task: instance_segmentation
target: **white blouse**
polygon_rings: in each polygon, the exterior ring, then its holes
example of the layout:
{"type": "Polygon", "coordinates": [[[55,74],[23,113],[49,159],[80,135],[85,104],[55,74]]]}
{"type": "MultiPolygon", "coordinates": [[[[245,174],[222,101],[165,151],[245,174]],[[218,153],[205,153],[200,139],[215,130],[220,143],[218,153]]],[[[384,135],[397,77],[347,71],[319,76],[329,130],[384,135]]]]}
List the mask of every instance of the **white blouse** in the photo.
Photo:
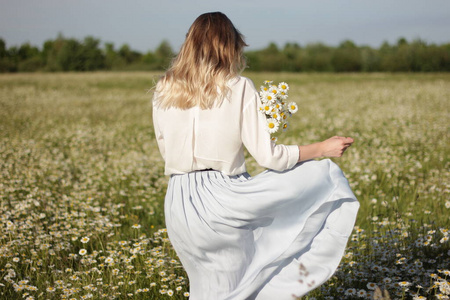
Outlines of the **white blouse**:
{"type": "Polygon", "coordinates": [[[266,129],[266,117],[258,111],[260,104],[258,92],[250,79],[242,76],[228,83],[231,90],[231,95],[223,101],[222,106],[209,109],[201,109],[197,107],[184,110],[176,108],[163,109],[153,106],[153,120],[156,139],[161,153],[165,161],[165,175],[181,174],[197,170],[210,169],[218,170],[227,175],[236,175],[246,172],[244,153],[244,146],[262,167],[280,171],[292,168],[297,162],[299,158],[299,150],[297,145],[277,145],[270,139],[270,135],[266,129]]]}

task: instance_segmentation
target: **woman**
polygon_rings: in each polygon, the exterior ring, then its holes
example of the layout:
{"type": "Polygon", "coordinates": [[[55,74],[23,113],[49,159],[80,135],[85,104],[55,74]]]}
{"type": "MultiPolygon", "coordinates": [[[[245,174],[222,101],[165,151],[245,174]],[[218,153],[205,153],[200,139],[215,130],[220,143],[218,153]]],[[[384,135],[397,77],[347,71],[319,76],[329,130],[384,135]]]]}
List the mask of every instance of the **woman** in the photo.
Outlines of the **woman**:
{"type": "Polygon", "coordinates": [[[340,157],[353,142],[351,138],[333,137],[322,142],[303,146],[289,145],[277,145],[270,140],[270,135],[265,129],[265,117],[258,112],[259,94],[250,80],[239,75],[245,64],[243,49],[246,45],[242,36],[224,14],[217,12],[200,15],[191,26],[179,53],[157,85],[153,102],[153,117],[155,133],[159,148],[165,161],[165,174],[170,176],[165,202],[165,216],[169,237],[189,277],[191,299],[211,300],[222,299],[292,299],[292,295],[301,296],[320,285],[332,275],[338,265],[354,223],[359,205],[339,167],[329,160],[315,161],[311,159],[323,157],[340,157]],[[252,178],[246,172],[243,148],[244,146],[260,165],[270,169],[252,178]]]}

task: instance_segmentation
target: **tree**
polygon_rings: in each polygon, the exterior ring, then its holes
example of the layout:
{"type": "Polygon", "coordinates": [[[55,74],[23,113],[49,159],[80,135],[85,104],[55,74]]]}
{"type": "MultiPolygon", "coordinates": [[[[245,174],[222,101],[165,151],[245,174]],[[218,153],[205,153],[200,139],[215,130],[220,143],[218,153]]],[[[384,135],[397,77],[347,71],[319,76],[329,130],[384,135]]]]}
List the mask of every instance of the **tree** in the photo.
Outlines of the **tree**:
{"type": "Polygon", "coordinates": [[[0,37],[0,72],[12,72],[17,70],[16,64],[11,60],[8,49],[6,48],[6,44],[4,40],[0,37]]]}
{"type": "Polygon", "coordinates": [[[325,71],[328,72],[333,71],[333,67],[331,63],[332,52],[331,48],[321,43],[314,43],[306,46],[302,53],[301,60],[304,71],[316,71],[321,72],[325,71]]]}
{"type": "Polygon", "coordinates": [[[275,43],[272,42],[264,49],[259,52],[261,62],[262,62],[260,67],[262,71],[273,71],[271,72],[281,71],[283,66],[283,58],[278,47],[275,43]]]}
{"type": "Polygon", "coordinates": [[[103,69],[105,68],[105,56],[102,52],[100,48],[99,49],[100,40],[94,38],[89,36],[84,39],[82,46],[80,55],[82,62],[81,70],[85,71],[89,71],[103,69]]]}
{"type": "Polygon", "coordinates": [[[331,61],[333,66],[334,71],[341,72],[357,72],[362,70],[362,61],[360,52],[358,47],[350,40],[346,40],[341,43],[339,47],[334,50],[331,61]]]}
{"type": "Polygon", "coordinates": [[[126,63],[124,59],[115,51],[113,43],[105,43],[105,51],[104,49],[105,55],[105,68],[110,69],[118,69],[123,68],[123,67],[126,63]]]}
{"type": "Polygon", "coordinates": [[[301,47],[296,43],[286,43],[282,51],[284,57],[283,58],[283,62],[282,69],[283,71],[287,71],[294,72],[301,71],[302,68],[301,63],[301,47]]]}
{"type": "Polygon", "coordinates": [[[6,43],[5,42],[1,37],[0,40],[0,59],[6,57],[7,55],[6,43]]]}
{"type": "Polygon", "coordinates": [[[121,58],[128,64],[131,64],[139,60],[141,56],[142,55],[138,52],[131,50],[131,49],[128,44],[123,44],[119,50],[118,53],[121,58]]]}
{"type": "Polygon", "coordinates": [[[64,46],[66,41],[62,34],[58,34],[57,38],[54,40],[48,40],[44,43],[43,50],[41,55],[43,58],[46,70],[51,71],[63,71],[62,67],[60,64],[58,56],[64,46]]]}
{"type": "Polygon", "coordinates": [[[147,53],[143,55],[141,59],[143,63],[147,65],[151,69],[156,69],[157,58],[155,54],[153,52],[149,51],[147,53]]]}
{"type": "Polygon", "coordinates": [[[166,69],[169,65],[172,59],[173,59],[174,53],[168,41],[164,40],[160,43],[160,44],[155,51],[156,69],[162,70],[166,69]]]}
{"type": "Polygon", "coordinates": [[[370,47],[363,47],[360,49],[361,53],[361,61],[362,65],[361,67],[361,71],[366,72],[372,72],[381,71],[381,58],[379,53],[380,52],[370,47]]]}
{"type": "Polygon", "coordinates": [[[21,45],[17,51],[17,59],[18,71],[27,72],[33,72],[41,69],[44,65],[38,48],[29,44],[30,43],[26,43],[21,45]]]}

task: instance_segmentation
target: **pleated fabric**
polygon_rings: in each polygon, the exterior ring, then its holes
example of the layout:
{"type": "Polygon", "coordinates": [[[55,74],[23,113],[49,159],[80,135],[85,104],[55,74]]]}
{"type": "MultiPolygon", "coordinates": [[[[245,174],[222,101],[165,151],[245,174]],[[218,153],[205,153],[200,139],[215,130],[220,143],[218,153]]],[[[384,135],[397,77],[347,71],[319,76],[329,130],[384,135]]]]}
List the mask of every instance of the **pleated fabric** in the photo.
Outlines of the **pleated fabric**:
{"type": "Polygon", "coordinates": [[[359,205],[341,169],[329,159],[318,161],[309,161],[297,164],[294,168],[283,172],[269,170],[252,177],[247,173],[230,177],[214,170],[199,171],[170,176],[165,202],[166,223],[169,237],[189,277],[191,300],[239,300],[248,299],[271,300],[293,299],[293,295],[301,296],[316,288],[332,276],[340,261],[355,221],[359,205]]]}

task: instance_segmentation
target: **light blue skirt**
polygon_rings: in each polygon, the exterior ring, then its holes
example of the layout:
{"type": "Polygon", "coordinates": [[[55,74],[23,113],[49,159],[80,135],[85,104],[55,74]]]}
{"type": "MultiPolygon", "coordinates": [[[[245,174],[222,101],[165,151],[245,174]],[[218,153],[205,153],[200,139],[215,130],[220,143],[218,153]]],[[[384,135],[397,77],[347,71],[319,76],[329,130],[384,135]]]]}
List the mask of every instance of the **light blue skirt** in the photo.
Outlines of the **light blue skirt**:
{"type": "Polygon", "coordinates": [[[345,177],[339,167],[330,160],[310,161],[297,164],[294,168],[283,172],[266,171],[252,178],[247,173],[235,176],[227,176],[217,171],[198,171],[170,177],[165,202],[166,225],[170,239],[189,277],[191,300],[241,300],[248,299],[281,300],[304,295],[329,279],[337,268],[354,225],[359,205],[345,177]]]}

